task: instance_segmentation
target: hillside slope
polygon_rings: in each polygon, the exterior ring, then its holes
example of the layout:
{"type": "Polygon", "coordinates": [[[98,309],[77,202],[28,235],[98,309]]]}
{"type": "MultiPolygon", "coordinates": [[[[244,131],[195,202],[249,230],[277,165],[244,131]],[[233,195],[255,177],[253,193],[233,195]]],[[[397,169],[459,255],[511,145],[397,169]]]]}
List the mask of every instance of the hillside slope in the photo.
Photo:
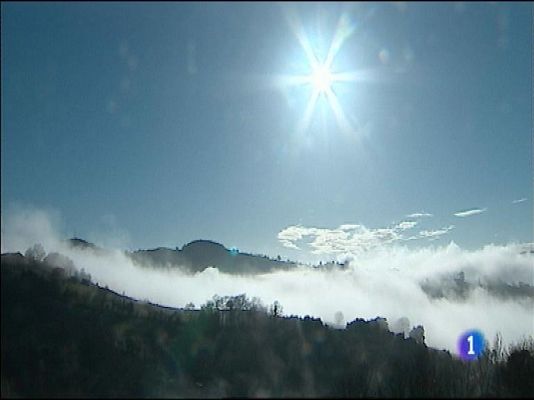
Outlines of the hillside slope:
{"type": "Polygon", "coordinates": [[[173,309],[136,301],[91,283],[86,276],[74,275],[69,277],[62,268],[28,259],[19,254],[1,255],[1,396],[58,397],[62,396],[85,397],[273,397],[355,397],[366,396],[397,397],[532,396],[534,392],[531,377],[534,371],[534,358],[532,351],[516,349],[506,359],[498,360],[488,355],[476,362],[467,364],[456,359],[447,352],[428,348],[422,343],[393,334],[386,329],[383,320],[355,320],[343,330],[327,327],[315,318],[278,317],[243,298],[225,299],[222,312],[217,302],[208,303],[201,311],[173,309]]]}

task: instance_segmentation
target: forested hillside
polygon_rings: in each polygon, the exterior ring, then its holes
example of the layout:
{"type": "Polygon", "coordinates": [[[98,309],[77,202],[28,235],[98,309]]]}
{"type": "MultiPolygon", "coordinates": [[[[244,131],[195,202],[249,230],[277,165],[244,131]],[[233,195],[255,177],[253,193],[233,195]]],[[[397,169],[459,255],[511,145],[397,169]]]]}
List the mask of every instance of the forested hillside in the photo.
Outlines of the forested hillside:
{"type": "Polygon", "coordinates": [[[51,263],[32,260],[19,254],[2,255],[1,274],[1,397],[87,396],[92,397],[225,397],[230,396],[267,397],[352,397],[369,396],[392,397],[487,397],[534,396],[534,347],[531,340],[505,350],[497,342],[478,361],[467,363],[446,352],[428,348],[421,339],[406,338],[389,332],[385,319],[355,320],[342,329],[326,326],[318,319],[280,316],[280,305],[263,306],[257,299],[251,300],[244,296],[215,298],[199,310],[173,309],[135,300],[93,284],[88,275],[59,268],[51,263]]]}

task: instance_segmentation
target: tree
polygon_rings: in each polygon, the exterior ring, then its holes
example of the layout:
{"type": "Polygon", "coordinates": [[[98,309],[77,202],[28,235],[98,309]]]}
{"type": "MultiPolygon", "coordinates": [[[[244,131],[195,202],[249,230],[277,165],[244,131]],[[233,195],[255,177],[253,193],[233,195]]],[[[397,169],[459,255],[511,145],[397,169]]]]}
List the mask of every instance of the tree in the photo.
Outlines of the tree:
{"type": "Polygon", "coordinates": [[[424,329],[422,325],[418,325],[418,326],[413,328],[409,333],[409,337],[413,339],[418,343],[423,344],[425,340],[424,331],[424,329]]]}
{"type": "Polygon", "coordinates": [[[68,257],[62,254],[55,252],[51,252],[42,261],[52,266],[63,268],[68,276],[74,275],[76,271],[73,261],[68,257]]]}
{"type": "Polygon", "coordinates": [[[25,255],[27,257],[36,261],[42,261],[46,255],[46,253],[43,247],[40,243],[35,244],[26,250],[25,255]]]}
{"type": "Polygon", "coordinates": [[[275,300],[273,304],[270,308],[271,314],[276,317],[282,314],[282,307],[280,303],[276,300],[275,300]]]}
{"type": "Polygon", "coordinates": [[[506,351],[503,346],[502,337],[502,335],[498,332],[497,332],[494,339],[494,344],[489,356],[492,363],[499,363],[504,362],[507,356],[506,351]]]}
{"type": "MultiPolygon", "coordinates": [[[[86,284],[90,282],[91,282],[91,278],[92,278],[90,274],[86,272],[84,268],[83,267],[80,271],[75,274],[76,278],[80,280],[81,282],[86,284]]],[[[106,290],[108,288],[106,284],[105,286],[106,290]]]]}
{"type": "Polygon", "coordinates": [[[531,376],[534,376],[534,356],[530,350],[519,347],[512,350],[511,351],[504,368],[504,383],[508,388],[512,395],[523,397],[534,397],[534,381],[531,376]]]}

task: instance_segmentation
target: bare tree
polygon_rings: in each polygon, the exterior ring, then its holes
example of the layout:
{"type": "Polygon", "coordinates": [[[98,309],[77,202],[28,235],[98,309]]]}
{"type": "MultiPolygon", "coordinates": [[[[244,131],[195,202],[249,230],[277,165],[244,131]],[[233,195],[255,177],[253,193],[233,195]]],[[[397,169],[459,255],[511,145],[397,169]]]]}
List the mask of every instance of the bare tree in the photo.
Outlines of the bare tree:
{"type": "Polygon", "coordinates": [[[27,249],[25,253],[25,256],[32,259],[36,261],[42,261],[46,255],[46,253],[43,246],[39,243],[37,243],[27,249]]]}

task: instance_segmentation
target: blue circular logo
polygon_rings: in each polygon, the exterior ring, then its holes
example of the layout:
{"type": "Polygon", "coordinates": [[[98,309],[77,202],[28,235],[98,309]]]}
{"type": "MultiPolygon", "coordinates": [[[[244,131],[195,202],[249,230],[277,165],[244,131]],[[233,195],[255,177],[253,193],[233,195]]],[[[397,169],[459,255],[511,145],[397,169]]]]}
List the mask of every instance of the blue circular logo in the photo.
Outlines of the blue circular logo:
{"type": "Polygon", "coordinates": [[[470,361],[477,359],[482,353],[484,349],[484,337],[482,333],[478,330],[469,330],[464,333],[459,337],[457,345],[458,353],[463,360],[470,361]]]}

